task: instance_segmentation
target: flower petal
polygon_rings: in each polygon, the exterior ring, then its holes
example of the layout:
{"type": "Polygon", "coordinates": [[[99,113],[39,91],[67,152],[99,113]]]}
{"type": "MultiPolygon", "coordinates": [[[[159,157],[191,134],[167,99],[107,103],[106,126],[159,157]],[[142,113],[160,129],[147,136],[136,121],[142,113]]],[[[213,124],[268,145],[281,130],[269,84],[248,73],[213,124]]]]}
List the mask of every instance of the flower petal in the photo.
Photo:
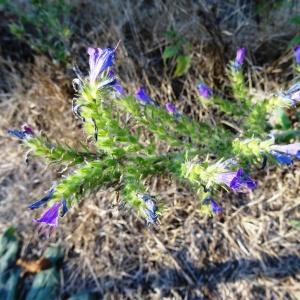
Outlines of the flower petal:
{"type": "Polygon", "coordinates": [[[50,208],[45,211],[39,219],[35,219],[32,221],[39,223],[44,223],[50,226],[55,227],[58,225],[59,210],[62,204],[60,201],[59,202],[55,202],[50,208]]]}

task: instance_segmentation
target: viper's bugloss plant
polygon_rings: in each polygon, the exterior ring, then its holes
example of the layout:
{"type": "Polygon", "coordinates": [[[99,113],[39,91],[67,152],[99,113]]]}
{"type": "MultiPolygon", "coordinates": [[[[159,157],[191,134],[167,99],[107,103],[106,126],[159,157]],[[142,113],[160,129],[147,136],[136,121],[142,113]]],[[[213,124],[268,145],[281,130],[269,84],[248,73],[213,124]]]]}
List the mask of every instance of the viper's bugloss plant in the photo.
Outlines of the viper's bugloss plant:
{"type": "Polygon", "coordinates": [[[33,220],[51,229],[56,228],[60,220],[85,194],[100,189],[112,188],[125,204],[133,209],[150,224],[158,224],[161,204],[150,194],[146,185],[147,179],[156,175],[167,174],[179,183],[188,182],[191,189],[197,195],[201,212],[210,216],[223,212],[222,199],[216,200],[221,189],[231,193],[247,193],[256,188],[257,184],[250,175],[253,169],[257,170],[266,167],[266,163],[284,165],[291,165],[295,159],[300,159],[300,143],[287,144],[281,145],[276,143],[269,120],[277,110],[296,106],[300,99],[300,84],[296,84],[288,89],[258,100],[251,95],[243,75],[243,66],[247,50],[243,48],[238,49],[235,60],[229,63],[227,72],[232,84],[232,99],[224,99],[203,83],[197,84],[199,100],[220,110],[220,115],[224,120],[213,124],[209,121],[197,122],[180,112],[174,103],[169,102],[163,105],[149,95],[144,87],[137,88],[134,96],[126,95],[125,91],[112,68],[116,59],[117,47],[104,49],[98,48],[88,48],[90,70],[85,78],[80,77],[73,80],[76,93],[72,107],[74,114],[82,123],[86,136],[95,143],[91,149],[88,144],[79,149],[74,149],[69,146],[51,142],[43,135],[38,133],[27,124],[20,129],[10,129],[7,133],[17,138],[35,155],[43,157],[49,162],[66,165],[69,173],[53,184],[44,197],[28,206],[32,210],[45,208],[40,218],[33,220]],[[142,129],[149,134],[146,140],[140,134],[142,129]]]}

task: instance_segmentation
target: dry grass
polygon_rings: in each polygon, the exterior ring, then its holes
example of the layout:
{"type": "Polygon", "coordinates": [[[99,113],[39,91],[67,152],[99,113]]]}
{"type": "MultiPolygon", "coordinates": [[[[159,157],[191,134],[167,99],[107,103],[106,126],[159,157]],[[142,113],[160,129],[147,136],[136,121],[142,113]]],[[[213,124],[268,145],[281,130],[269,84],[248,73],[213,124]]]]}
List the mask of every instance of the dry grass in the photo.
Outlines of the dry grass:
{"type": "MultiPolygon", "coordinates": [[[[289,220],[300,218],[299,199],[300,168],[299,164],[289,169],[271,169],[264,174],[258,173],[259,187],[253,194],[228,196],[224,193],[220,198],[225,211],[220,220],[203,218],[199,213],[196,199],[183,187],[177,186],[167,178],[151,179],[151,191],[167,204],[159,226],[155,228],[147,228],[142,221],[111,206],[116,196],[111,192],[99,192],[88,197],[69,212],[57,233],[56,240],[64,244],[66,250],[60,297],[86,287],[99,293],[99,298],[114,299],[300,299],[300,281],[299,232],[290,226],[289,220]]],[[[293,28],[287,22],[289,15],[279,10],[272,18],[276,24],[271,26],[269,21],[254,22],[252,7],[237,0],[215,5],[215,15],[207,12],[212,8],[193,1],[115,1],[99,4],[89,1],[76,1],[77,12],[74,16],[76,31],[72,50],[81,69],[85,71],[87,65],[85,51],[86,45],[101,46],[123,40],[118,52],[117,70],[128,91],[133,92],[138,85],[144,84],[154,98],[161,102],[174,101],[182,111],[198,119],[205,118],[215,119],[213,112],[206,111],[196,100],[195,84],[202,78],[219,91],[227,82],[222,69],[227,58],[232,57],[237,45],[244,45],[249,48],[249,80],[257,92],[279,89],[278,83],[291,76],[291,52],[283,53],[293,28]],[[160,59],[164,43],[161,33],[171,25],[190,39],[193,45],[193,67],[184,79],[171,80],[172,65],[164,69],[160,59]],[[266,63],[265,69],[257,68],[257,62],[266,63]],[[281,35],[277,28],[284,28],[281,35]]],[[[40,160],[34,159],[26,166],[22,150],[19,144],[6,136],[5,128],[19,126],[25,121],[33,125],[35,129],[45,131],[49,137],[73,144],[83,136],[71,112],[70,73],[55,66],[46,57],[35,57],[34,62],[12,62],[2,60],[1,69],[5,86],[1,94],[0,111],[0,151],[0,231],[14,223],[23,239],[22,256],[39,256],[51,241],[39,239],[32,223],[32,213],[26,210],[26,205],[41,195],[59,176],[57,169],[45,166],[40,160]]]]}

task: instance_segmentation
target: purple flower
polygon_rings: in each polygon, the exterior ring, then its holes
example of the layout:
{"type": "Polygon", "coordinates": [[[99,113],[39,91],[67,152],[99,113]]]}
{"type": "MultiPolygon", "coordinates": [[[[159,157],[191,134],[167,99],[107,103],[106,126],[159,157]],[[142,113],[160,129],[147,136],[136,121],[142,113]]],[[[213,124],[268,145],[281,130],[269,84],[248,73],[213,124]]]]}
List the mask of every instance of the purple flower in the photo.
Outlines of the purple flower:
{"type": "Polygon", "coordinates": [[[29,209],[33,210],[39,208],[45,204],[51,199],[52,199],[53,196],[55,191],[56,190],[52,189],[50,190],[49,190],[47,194],[42,198],[39,200],[28,206],[29,209]]]}
{"type": "Polygon", "coordinates": [[[32,221],[39,223],[47,225],[51,227],[57,227],[58,224],[59,210],[62,204],[60,200],[59,202],[55,202],[50,208],[45,211],[39,219],[35,219],[32,221]]]}
{"type": "Polygon", "coordinates": [[[31,127],[26,124],[25,123],[22,127],[22,130],[16,129],[10,129],[8,130],[8,134],[22,140],[30,138],[34,136],[34,133],[31,127]]]}
{"type": "Polygon", "coordinates": [[[157,207],[151,195],[145,193],[143,194],[138,194],[138,198],[142,200],[145,204],[145,208],[142,209],[146,217],[147,223],[150,224],[156,224],[158,216],[157,215],[157,207]]]}
{"type": "Polygon", "coordinates": [[[300,143],[292,143],[294,144],[282,145],[273,145],[271,148],[271,152],[270,152],[275,159],[279,164],[283,164],[290,165],[293,163],[293,158],[300,159],[300,143]]]}
{"type": "Polygon", "coordinates": [[[241,168],[236,172],[229,172],[219,173],[216,178],[216,182],[219,184],[224,184],[232,189],[233,191],[240,192],[244,191],[248,189],[252,189],[256,188],[256,184],[253,180],[252,178],[245,174],[243,169],[241,168]]]}
{"type": "Polygon", "coordinates": [[[294,47],[294,53],[295,59],[297,64],[300,64],[300,45],[298,45],[294,47]]]}
{"type": "Polygon", "coordinates": [[[207,99],[211,97],[213,94],[212,90],[206,85],[204,83],[200,83],[197,88],[198,88],[198,91],[201,96],[207,99]]]}
{"type": "Polygon", "coordinates": [[[28,135],[32,135],[33,137],[34,133],[34,132],[32,128],[27,124],[23,124],[22,127],[24,133],[28,135]]]}
{"type": "Polygon", "coordinates": [[[280,153],[275,151],[271,151],[271,153],[275,160],[281,165],[289,165],[293,164],[293,160],[292,160],[291,156],[280,153]]]}
{"type": "Polygon", "coordinates": [[[222,212],[223,210],[216,201],[209,196],[205,200],[204,198],[203,204],[206,205],[210,205],[211,210],[213,214],[218,214],[222,212]]]}
{"type": "Polygon", "coordinates": [[[148,95],[143,87],[140,87],[135,94],[136,99],[140,101],[142,104],[147,105],[153,105],[158,107],[159,106],[157,102],[155,101],[148,95]]]}
{"type": "Polygon", "coordinates": [[[178,112],[174,104],[170,102],[167,102],[165,106],[167,111],[171,114],[176,114],[178,112]]]}
{"type": "Polygon", "coordinates": [[[244,48],[239,48],[236,53],[235,64],[236,67],[240,67],[244,62],[246,54],[246,49],[244,48]]]}
{"type": "Polygon", "coordinates": [[[104,49],[98,48],[88,48],[88,53],[90,57],[89,59],[90,71],[90,84],[94,84],[98,76],[104,71],[110,67],[113,63],[115,58],[115,54],[116,48],[114,49],[108,48],[104,49]]]}
{"type": "Polygon", "coordinates": [[[181,116],[181,115],[178,111],[176,107],[173,103],[169,102],[165,105],[167,111],[174,116],[177,121],[181,116]]]}
{"type": "Polygon", "coordinates": [[[108,77],[110,81],[110,82],[106,85],[114,89],[115,92],[120,95],[124,95],[125,92],[123,87],[121,86],[120,82],[116,79],[115,74],[111,69],[108,74],[108,77]]]}
{"type": "Polygon", "coordinates": [[[216,214],[221,213],[223,210],[215,200],[211,199],[210,200],[211,208],[213,213],[216,214]]]}

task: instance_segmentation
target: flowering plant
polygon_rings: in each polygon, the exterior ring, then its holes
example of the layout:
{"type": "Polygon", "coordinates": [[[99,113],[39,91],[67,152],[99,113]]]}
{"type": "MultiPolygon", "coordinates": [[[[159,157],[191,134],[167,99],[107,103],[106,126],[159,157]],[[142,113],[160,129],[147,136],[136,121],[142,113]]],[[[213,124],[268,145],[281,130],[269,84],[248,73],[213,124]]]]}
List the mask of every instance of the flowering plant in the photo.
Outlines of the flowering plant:
{"type": "MultiPolygon", "coordinates": [[[[11,129],[7,133],[21,140],[26,148],[36,155],[46,158],[48,161],[66,165],[70,172],[51,187],[44,197],[28,206],[33,210],[48,206],[40,218],[33,220],[53,230],[58,224],[59,218],[64,216],[86,193],[102,188],[113,188],[121,198],[123,203],[135,209],[140,216],[145,218],[148,224],[158,224],[159,206],[155,197],[147,191],[146,179],[156,174],[169,174],[175,180],[189,182],[191,188],[197,195],[202,212],[211,215],[218,214],[223,210],[216,200],[219,190],[224,189],[232,193],[249,192],[258,186],[249,175],[254,168],[266,166],[267,161],[284,165],[291,165],[294,159],[300,159],[300,143],[277,145],[274,137],[270,133],[271,128],[269,121],[276,110],[295,106],[300,99],[300,85],[296,84],[289,89],[259,100],[254,100],[246,86],[242,70],[246,54],[245,48],[238,49],[235,60],[229,64],[228,73],[231,82],[234,99],[225,99],[215,94],[213,90],[202,82],[198,86],[199,100],[209,106],[219,109],[225,118],[229,118],[234,126],[228,127],[223,121],[214,125],[207,122],[197,122],[186,116],[177,109],[174,103],[169,102],[164,106],[147,94],[145,87],[139,87],[134,96],[127,95],[118,78],[112,68],[116,58],[117,47],[104,49],[98,48],[88,48],[90,71],[86,78],[78,77],[73,81],[76,92],[72,108],[75,116],[82,122],[85,133],[93,145],[92,150],[89,144],[79,149],[52,143],[43,135],[37,133],[27,124],[20,129],[11,129]],[[151,133],[146,141],[140,137],[141,128],[151,133]],[[157,142],[167,144],[168,151],[162,151],[157,142]]],[[[299,63],[299,53],[296,47],[296,62],[299,63]]]]}

